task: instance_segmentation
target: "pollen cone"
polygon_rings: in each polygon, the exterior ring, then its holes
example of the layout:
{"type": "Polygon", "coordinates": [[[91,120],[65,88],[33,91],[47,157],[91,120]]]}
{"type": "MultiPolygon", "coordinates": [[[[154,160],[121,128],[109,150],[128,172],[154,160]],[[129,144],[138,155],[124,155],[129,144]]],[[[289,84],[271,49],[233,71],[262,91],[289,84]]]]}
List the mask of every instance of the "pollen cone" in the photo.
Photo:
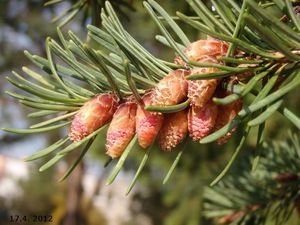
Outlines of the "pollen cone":
{"type": "Polygon", "coordinates": [[[187,92],[188,84],[186,79],[185,78],[189,73],[189,71],[180,69],[171,72],[158,83],[154,90],[151,105],[164,106],[168,106],[177,104],[184,100],[187,96],[187,92]]]}
{"type": "Polygon", "coordinates": [[[214,128],[218,112],[218,108],[216,104],[215,104],[211,101],[210,101],[203,107],[198,107],[194,106],[190,107],[188,115],[188,128],[190,137],[195,141],[199,141],[200,140],[209,134],[210,134],[213,129],[214,128]]]}
{"type": "Polygon", "coordinates": [[[131,102],[127,102],[120,105],[114,114],[111,122],[107,132],[106,143],[106,152],[110,157],[115,158],[121,156],[123,152],[133,137],[135,133],[135,122],[136,110],[137,108],[136,103],[131,102]]]}
{"type": "MultiPolygon", "coordinates": [[[[193,106],[202,107],[206,106],[205,105],[208,101],[213,95],[215,91],[220,80],[221,79],[207,79],[205,80],[189,80],[188,83],[188,96],[190,100],[190,104],[193,106]]],[[[218,69],[217,68],[209,67],[195,67],[195,68],[191,70],[191,75],[198,74],[203,74],[212,73],[218,71],[218,69]]],[[[212,57],[207,56],[203,56],[199,62],[208,63],[218,63],[218,61],[212,57]]]]}
{"type": "Polygon", "coordinates": [[[71,140],[75,142],[79,141],[101,127],[112,119],[113,114],[117,108],[119,99],[115,94],[107,93],[103,93],[105,94],[100,94],[94,97],[85,103],[74,117],[68,134],[71,140]]]}
{"type": "Polygon", "coordinates": [[[144,106],[148,106],[151,101],[152,97],[152,92],[150,92],[143,96],[142,101],[143,99],[143,104],[138,106],[137,110],[136,119],[136,131],[139,145],[143,148],[146,148],[150,146],[155,140],[159,132],[163,122],[163,115],[160,113],[155,113],[148,111],[144,109],[144,106]]]}
{"type": "MultiPolygon", "coordinates": [[[[190,44],[184,51],[184,53],[190,61],[198,61],[204,56],[215,56],[213,57],[221,56],[225,55],[228,49],[228,44],[226,43],[210,37],[204,40],[199,40],[190,44]]],[[[183,61],[180,57],[176,56],[174,61],[175,63],[180,65],[184,65],[183,61]]]]}
{"type": "Polygon", "coordinates": [[[186,135],[188,131],[188,128],[187,111],[185,110],[182,111],[166,115],[165,118],[161,131],[159,135],[159,141],[161,149],[165,151],[170,151],[175,147],[181,142],[182,142],[186,135]]]}

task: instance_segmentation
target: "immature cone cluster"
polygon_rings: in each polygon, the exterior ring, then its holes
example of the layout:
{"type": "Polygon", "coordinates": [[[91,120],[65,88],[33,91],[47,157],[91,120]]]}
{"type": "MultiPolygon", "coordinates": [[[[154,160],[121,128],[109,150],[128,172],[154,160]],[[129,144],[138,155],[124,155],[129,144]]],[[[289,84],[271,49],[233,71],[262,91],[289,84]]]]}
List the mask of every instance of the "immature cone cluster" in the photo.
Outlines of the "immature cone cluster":
{"type": "MultiPolygon", "coordinates": [[[[159,82],[154,89],[147,91],[140,102],[136,102],[133,97],[128,98],[119,105],[119,99],[113,94],[101,94],[96,96],[83,105],[75,117],[72,123],[69,135],[72,141],[78,141],[91,133],[111,120],[111,122],[107,132],[106,145],[107,154],[113,158],[119,157],[136,133],[138,142],[141,147],[145,149],[151,146],[157,137],[162,150],[169,151],[183,141],[187,134],[195,141],[201,140],[212,132],[221,128],[228,123],[233,120],[242,107],[242,101],[238,100],[230,104],[217,106],[212,100],[212,96],[224,97],[231,93],[220,90],[218,85],[222,80],[220,79],[187,80],[186,76],[213,73],[219,70],[213,67],[195,67],[190,69],[179,69],[172,71],[159,82]],[[147,111],[145,106],[171,106],[181,103],[189,99],[190,106],[186,109],[173,113],[165,114],[147,111]]],[[[184,51],[189,61],[195,61],[201,63],[207,63],[222,64],[216,57],[225,55],[228,48],[228,44],[212,38],[204,40],[200,40],[190,44],[184,51]]],[[[235,129],[233,129],[224,136],[217,140],[217,144],[222,144],[228,141],[235,129]]],[[[179,57],[175,57],[175,63],[185,66],[184,61],[179,57]]]]}
{"type": "MultiPolygon", "coordinates": [[[[235,117],[242,106],[241,100],[228,105],[222,106],[218,106],[213,103],[211,99],[215,94],[218,88],[218,85],[221,81],[221,79],[205,79],[203,80],[188,80],[188,97],[190,101],[190,107],[188,117],[188,128],[190,136],[193,140],[198,141],[210,134],[212,132],[221,128],[228,123],[235,117]]],[[[190,61],[194,61],[200,63],[208,63],[221,64],[216,57],[225,55],[228,49],[228,44],[225,43],[212,38],[209,38],[205,40],[200,40],[190,44],[184,51],[185,54],[190,61]]],[[[218,71],[218,69],[213,67],[194,67],[189,75],[214,73],[218,71]]],[[[234,128],[224,136],[217,140],[217,144],[224,144],[229,140],[235,130],[234,128]]],[[[175,63],[184,65],[183,60],[179,57],[175,58],[175,63]]]]}

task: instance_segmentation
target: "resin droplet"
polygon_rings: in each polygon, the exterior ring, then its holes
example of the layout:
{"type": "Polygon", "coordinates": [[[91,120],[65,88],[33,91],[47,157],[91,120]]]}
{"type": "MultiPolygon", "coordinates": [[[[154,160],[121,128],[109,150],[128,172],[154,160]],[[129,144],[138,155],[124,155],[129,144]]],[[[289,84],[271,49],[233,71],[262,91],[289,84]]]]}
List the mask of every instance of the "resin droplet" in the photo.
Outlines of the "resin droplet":
{"type": "Polygon", "coordinates": [[[170,151],[175,147],[181,142],[182,142],[186,135],[188,131],[188,128],[187,111],[185,110],[182,111],[166,115],[165,118],[161,131],[159,135],[159,141],[161,149],[165,151],[170,151]]]}
{"type": "Polygon", "coordinates": [[[113,114],[117,108],[119,99],[115,94],[107,93],[103,94],[99,94],[88,101],[83,105],[75,116],[72,122],[69,133],[70,140],[76,142],[81,140],[96,130],[101,127],[112,119],[113,114]]]}
{"type": "Polygon", "coordinates": [[[210,101],[203,107],[196,107],[194,106],[190,107],[188,115],[188,128],[190,137],[195,141],[198,141],[210,134],[213,129],[214,128],[218,112],[218,106],[211,101],[210,101]]]}
{"type": "Polygon", "coordinates": [[[152,93],[150,92],[146,94],[145,94],[142,99],[143,100],[143,104],[138,106],[137,110],[136,119],[136,131],[139,145],[143,148],[146,148],[150,146],[155,140],[159,132],[163,122],[163,114],[159,113],[156,113],[145,110],[144,107],[149,105],[152,99],[152,93]]]}
{"type": "Polygon", "coordinates": [[[155,88],[153,94],[153,98],[151,104],[151,105],[164,106],[168,106],[177,104],[184,100],[187,96],[187,92],[188,84],[186,79],[185,78],[188,74],[189,76],[189,71],[185,70],[176,70],[171,72],[165,77],[161,80],[159,82],[155,88]]]}
{"type": "MultiPolygon", "coordinates": [[[[235,118],[242,107],[242,100],[239,99],[229,104],[225,105],[219,105],[218,108],[218,112],[219,112],[216,120],[215,129],[213,130],[218,130],[230,122],[235,118]]],[[[235,127],[225,135],[217,140],[217,144],[223,144],[227,143],[235,131],[236,129],[236,127],[235,127]]],[[[231,94],[229,93],[231,92],[226,92],[225,94],[221,94],[222,97],[224,97],[231,94]]]]}
{"type": "Polygon", "coordinates": [[[115,158],[120,157],[127,146],[133,137],[135,133],[135,119],[137,106],[136,103],[131,102],[127,102],[120,105],[114,114],[111,122],[107,132],[106,143],[106,152],[110,157],[115,158]]]}

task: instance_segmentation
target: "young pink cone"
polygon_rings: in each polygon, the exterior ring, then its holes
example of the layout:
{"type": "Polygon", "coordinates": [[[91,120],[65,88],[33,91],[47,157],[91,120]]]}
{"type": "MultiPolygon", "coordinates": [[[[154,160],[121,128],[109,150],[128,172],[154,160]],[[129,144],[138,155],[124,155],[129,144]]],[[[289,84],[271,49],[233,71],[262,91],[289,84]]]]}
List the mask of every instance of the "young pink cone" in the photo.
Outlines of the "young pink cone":
{"type": "Polygon", "coordinates": [[[184,100],[187,96],[187,92],[188,84],[186,79],[185,78],[189,73],[189,71],[180,69],[171,72],[158,83],[153,92],[153,96],[152,100],[151,105],[164,106],[168,106],[177,104],[184,100]]]}
{"type": "Polygon", "coordinates": [[[185,110],[179,112],[168,114],[165,118],[162,128],[159,135],[159,141],[161,149],[165,151],[170,151],[174,148],[181,142],[182,142],[186,135],[187,135],[188,129],[187,111],[185,110]]]}
{"type": "MultiPolygon", "coordinates": [[[[219,112],[217,117],[215,126],[214,130],[218,130],[230,122],[235,118],[242,107],[242,100],[240,99],[226,105],[219,105],[218,108],[218,112],[219,112]]],[[[225,135],[217,140],[216,143],[220,145],[223,144],[227,143],[233,134],[236,130],[236,127],[235,127],[225,135]]],[[[224,97],[230,94],[229,92],[224,92],[226,93],[223,93],[220,95],[224,97]]]]}
{"type": "Polygon", "coordinates": [[[163,122],[164,116],[160,113],[156,113],[145,110],[144,107],[149,105],[152,99],[152,92],[148,92],[150,93],[145,94],[142,99],[143,101],[143,105],[138,105],[136,117],[136,131],[138,139],[138,142],[141,147],[145,149],[149,147],[155,140],[159,132],[163,122]]]}
{"type": "Polygon", "coordinates": [[[100,94],[94,97],[85,103],[74,117],[68,134],[70,138],[73,142],[77,142],[81,140],[96,130],[101,127],[112,119],[113,114],[117,108],[119,100],[115,94],[107,93],[103,93],[105,94],[100,94]]]}
{"type": "MultiPolygon", "coordinates": [[[[200,107],[204,107],[205,105],[208,101],[213,95],[215,91],[220,80],[221,79],[209,79],[207,80],[189,80],[188,83],[188,96],[190,100],[190,104],[193,106],[200,107]]],[[[203,74],[212,73],[218,71],[218,69],[217,68],[209,67],[197,67],[193,69],[192,68],[191,75],[196,74],[203,74]]],[[[208,63],[218,63],[218,62],[215,58],[207,56],[203,56],[200,60],[199,62],[208,63]]]]}
{"type": "Polygon", "coordinates": [[[106,152],[110,157],[115,158],[120,157],[127,146],[133,137],[135,133],[135,119],[137,107],[136,103],[131,102],[127,102],[120,105],[114,114],[111,122],[107,132],[106,143],[106,152]]]}
{"type": "Polygon", "coordinates": [[[195,141],[198,141],[210,134],[213,129],[214,128],[218,112],[218,106],[211,101],[208,101],[204,107],[196,107],[194,106],[190,107],[188,115],[188,128],[190,137],[195,141]]]}
{"type": "MultiPolygon", "coordinates": [[[[212,56],[216,57],[217,56],[221,56],[225,55],[228,49],[228,44],[226,43],[210,37],[204,40],[199,40],[190,44],[184,51],[184,53],[190,61],[199,61],[204,55],[207,56],[212,56]]],[[[182,59],[179,57],[175,57],[174,63],[175,62],[176,64],[183,65],[184,64],[182,59]]]]}

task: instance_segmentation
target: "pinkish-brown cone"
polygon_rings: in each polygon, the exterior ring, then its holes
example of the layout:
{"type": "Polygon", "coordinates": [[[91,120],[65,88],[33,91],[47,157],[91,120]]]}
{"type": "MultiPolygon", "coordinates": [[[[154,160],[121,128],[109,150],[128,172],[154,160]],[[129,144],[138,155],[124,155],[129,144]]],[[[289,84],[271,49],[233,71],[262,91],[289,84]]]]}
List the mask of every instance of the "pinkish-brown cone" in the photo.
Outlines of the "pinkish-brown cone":
{"type": "MultiPolygon", "coordinates": [[[[184,53],[190,61],[199,61],[204,55],[207,56],[215,56],[213,57],[221,56],[225,55],[228,49],[228,44],[226,43],[210,37],[204,40],[199,40],[190,44],[184,51],[184,53]]],[[[183,65],[184,64],[182,59],[179,57],[175,57],[174,63],[175,62],[176,64],[183,65]]]]}
{"type": "Polygon", "coordinates": [[[188,128],[187,111],[185,110],[182,111],[166,115],[165,118],[162,128],[159,135],[159,143],[162,150],[166,151],[170,151],[174,148],[181,142],[182,142],[186,135],[188,131],[188,128]]]}
{"type": "Polygon", "coordinates": [[[107,93],[103,93],[105,94],[100,94],[94,97],[85,103],[74,117],[68,134],[70,138],[74,143],[81,140],[85,137],[92,133],[96,130],[101,127],[112,119],[113,114],[117,108],[119,99],[115,94],[107,93]]]}
{"type": "MultiPolygon", "coordinates": [[[[226,105],[219,105],[218,108],[218,112],[219,112],[217,117],[215,126],[214,130],[218,130],[230,122],[235,118],[242,107],[242,100],[240,99],[226,105]]],[[[233,134],[236,130],[236,128],[234,128],[225,135],[217,140],[217,144],[223,144],[227,143],[233,134]]],[[[220,95],[224,97],[230,94],[230,92],[224,92],[226,93],[223,93],[220,95]]]]}
{"type": "Polygon", "coordinates": [[[144,106],[148,106],[150,104],[152,97],[152,93],[150,92],[143,96],[142,101],[143,99],[143,104],[138,106],[137,110],[136,119],[136,131],[139,145],[143,148],[147,148],[152,145],[152,144],[155,140],[159,132],[163,122],[164,116],[162,115],[164,114],[151,112],[144,109],[144,106]]]}
{"type": "Polygon", "coordinates": [[[196,107],[194,106],[190,107],[188,115],[188,128],[190,137],[195,141],[198,141],[210,134],[213,129],[214,128],[218,112],[218,108],[216,104],[215,104],[211,101],[210,101],[203,107],[196,107]]]}
{"type": "MultiPolygon", "coordinates": [[[[215,91],[220,80],[221,79],[209,79],[207,80],[189,80],[188,83],[188,97],[190,100],[190,104],[193,106],[200,107],[204,107],[205,105],[208,101],[213,95],[215,91]]],[[[189,75],[199,74],[203,74],[212,73],[218,71],[218,69],[217,68],[209,67],[195,67],[195,68],[191,70],[191,74],[189,75]]],[[[199,62],[206,63],[218,63],[218,62],[215,58],[207,56],[203,56],[199,61],[199,62]]]]}
{"type": "Polygon", "coordinates": [[[114,114],[111,122],[107,132],[106,143],[106,152],[110,157],[115,158],[120,157],[127,146],[133,137],[135,133],[135,120],[136,112],[137,108],[136,103],[131,102],[127,102],[120,105],[114,114]]]}
{"type": "Polygon", "coordinates": [[[180,69],[171,72],[158,83],[153,92],[153,96],[152,100],[151,105],[164,106],[168,106],[177,104],[184,100],[187,96],[187,92],[188,84],[186,79],[185,78],[189,73],[189,71],[180,69]]]}

